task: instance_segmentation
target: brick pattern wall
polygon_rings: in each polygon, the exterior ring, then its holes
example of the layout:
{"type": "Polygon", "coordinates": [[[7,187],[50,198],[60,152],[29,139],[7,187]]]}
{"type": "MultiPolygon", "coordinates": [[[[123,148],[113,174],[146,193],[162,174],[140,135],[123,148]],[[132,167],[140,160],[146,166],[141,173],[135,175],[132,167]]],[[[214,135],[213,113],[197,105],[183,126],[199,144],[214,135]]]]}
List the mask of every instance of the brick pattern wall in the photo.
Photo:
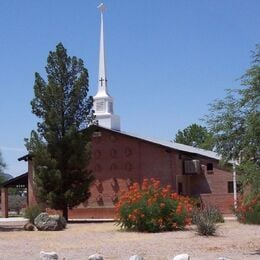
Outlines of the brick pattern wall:
{"type": "MultiPolygon", "coordinates": [[[[144,178],[155,178],[160,180],[163,185],[171,185],[174,191],[178,192],[178,183],[182,183],[184,195],[200,196],[202,194],[206,194],[202,200],[206,202],[210,201],[214,202],[215,195],[222,195],[226,198],[233,197],[227,191],[227,182],[232,180],[232,174],[219,168],[217,161],[207,158],[174,150],[160,145],[105,129],[99,128],[97,132],[94,132],[92,139],[92,156],[89,167],[96,179],[91,188],[91,196],[88,201],[82,203],[69,213],[72,218],[110,218],[114,217],[114,205],[122,192],[128,190],[129,185],[133,182],[137,182],[141,183],[144,178]],[[183,159],[199,159],[202,165],[202,169],[200,175],[183,175],[183,159]],[[207,163],[213,163],[214,168],[212,172],[207,173],[206,168],[207,163]]],[[[215,203],[226,211],[230,204],[230,200],[223,200],[226,205],[222,207],[221,203],[215,203]]],[[[33,204],[35,201],[34,194],[29,192],[29,199],[33,204]]],[[[32,175],[29,168],[29,183],[32,175]]],[[[33,185],[30,190],[33,191],[33,185]]]]}

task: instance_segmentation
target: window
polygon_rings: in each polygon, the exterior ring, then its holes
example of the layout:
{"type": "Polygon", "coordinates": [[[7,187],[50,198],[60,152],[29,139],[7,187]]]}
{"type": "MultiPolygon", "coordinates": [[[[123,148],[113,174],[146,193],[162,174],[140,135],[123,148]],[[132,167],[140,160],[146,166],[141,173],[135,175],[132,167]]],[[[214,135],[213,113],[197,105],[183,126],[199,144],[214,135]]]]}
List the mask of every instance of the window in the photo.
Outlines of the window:
{"type": "Polygon", "coordinates": [[[229,181],[228,184],[228,193],[234,193],[233,181],[229,181]]]}
{"type": "Polygon", "coordinates": [[[180,196],[183,192],[183,186],[181,182],[179,182],[178,185],[178,194],[180,194],[180,196]]]}
{"type": "Polygon", "coordinates": [[[207,163],[207,172],[208,174],[212,174],[213,172],[213,163],[207,163]]]}
{"type": "MultiPolygon", "coordinates": [[[[228,193],[234,193],[234,190],[233,181],[229,181],[228,184],[228,193]]],[[[236,188],[236,189],[238,193],[241,189],[241,183],[237,183],[236,188]]]]}

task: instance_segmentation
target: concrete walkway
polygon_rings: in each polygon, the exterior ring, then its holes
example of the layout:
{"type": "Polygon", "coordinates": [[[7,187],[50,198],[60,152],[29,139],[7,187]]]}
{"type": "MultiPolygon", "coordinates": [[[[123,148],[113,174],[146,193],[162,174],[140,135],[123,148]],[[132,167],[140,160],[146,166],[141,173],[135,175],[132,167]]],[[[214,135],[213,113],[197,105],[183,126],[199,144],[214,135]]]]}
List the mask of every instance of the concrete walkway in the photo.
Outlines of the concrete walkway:
{"type": "Polygon", "coordinates": [[[24,223],[28,222],[28,219],[27,218],[19,217],[10,217],[8,218],[0,218],[0,224],[3,223],[17,223],[24,222],[24,223]]]}

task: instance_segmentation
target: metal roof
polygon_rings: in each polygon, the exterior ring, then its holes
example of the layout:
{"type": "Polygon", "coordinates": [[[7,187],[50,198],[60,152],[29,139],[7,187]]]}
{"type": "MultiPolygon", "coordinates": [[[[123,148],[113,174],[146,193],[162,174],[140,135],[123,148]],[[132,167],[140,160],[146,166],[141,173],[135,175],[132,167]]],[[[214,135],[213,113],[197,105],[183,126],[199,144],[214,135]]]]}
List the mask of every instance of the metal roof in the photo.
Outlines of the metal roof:
{"type": "Polygon", "coordinates": [[[203,156],[217,160],[221,160],[221,156],[216,153],[217,152],[210,151],[203,149],[198,148],[191,146],[173,142],[167,141],[163,141],[152,138],[140,136],[135,134],[129,133],[122,131],[118,131],[99,126],[99,127],[116,133],[121,134],[135,138],[149,142],[156,144],[172,149],[184,152],[191,153],[203,156]]]}

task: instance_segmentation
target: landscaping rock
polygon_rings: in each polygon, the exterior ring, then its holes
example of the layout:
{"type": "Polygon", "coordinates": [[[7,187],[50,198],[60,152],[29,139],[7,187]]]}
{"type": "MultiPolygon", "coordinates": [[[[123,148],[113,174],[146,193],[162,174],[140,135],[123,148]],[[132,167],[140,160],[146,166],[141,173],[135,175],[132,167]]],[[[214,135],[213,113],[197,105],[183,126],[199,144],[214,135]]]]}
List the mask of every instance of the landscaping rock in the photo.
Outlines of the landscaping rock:
{"type": "Polygon", "coordinates": [[[222,257],[222,256],[217,259],[219,260],[232,260],[230,258],[224,257],[222,257]]]}
{"type": "Polygon", "coordinates": [[[66,226],[66,222],[64,218],[58,215],[48,215],[48,213],[41,213],[35,218],[34,223],[38,230],[43,231],[56,231],[64,229],[66,226]]]}
{"type": "Polygon", "coordinates": [[[90,256],[87,258],[90,260],[104,260],[103,256],[99,254],[94,254],[90,256]]]}
{"type": "Polygon", "coordinates": [[[190,256],[187,254],[181,254],[176,256],[172,259],[175,260],[190,260],[190,256]]]}
{"type": "Polygon", "coordinates": [[[130,257],[129,260],[144,260],[144,258],[140,256],[136,255],[134,255],[130,257]]]}
{"type": "Polygon", "coordinates": [[[40,260],[58,260],[58,256],[56,252],[49,252],[41,251],[40,254],[40,260]]]}
{"type": "Polygon", "coordinates": [[[32,223],[26,223],[24,226],[24,230],[29,231],[34,231],[35,227],[32,223]]]}

